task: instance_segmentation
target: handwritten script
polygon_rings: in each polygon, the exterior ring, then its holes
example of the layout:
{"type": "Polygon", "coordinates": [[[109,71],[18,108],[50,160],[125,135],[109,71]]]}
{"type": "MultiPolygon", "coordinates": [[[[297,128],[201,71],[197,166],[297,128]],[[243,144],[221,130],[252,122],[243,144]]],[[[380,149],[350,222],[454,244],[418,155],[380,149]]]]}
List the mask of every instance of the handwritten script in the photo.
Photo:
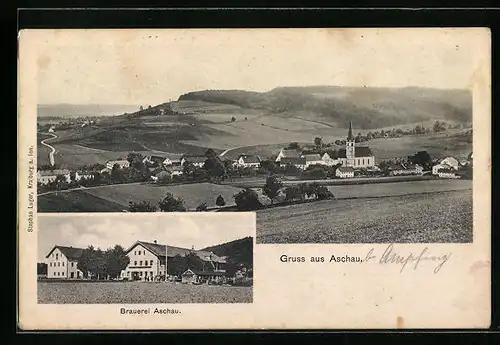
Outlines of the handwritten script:
{"type": "Polygon", "coordinates": [[[451,253],[439,255],[431,255],[427,246],[419,252],[402,253],[402,252],[396,250],[393,244],[390,244],[383,252],[381,256],[377,257],[374,253],[375,252],[374,248],[370,249],[363,262],[373,262],[377,260],[379,264],[397,264],[401,265],[401,274],[405,269],[407,267],[412,267],[415,271],[422,262],[434,262],[435,264],[434,273],[438,273],[446,262],[450,259],[451,253]]]}

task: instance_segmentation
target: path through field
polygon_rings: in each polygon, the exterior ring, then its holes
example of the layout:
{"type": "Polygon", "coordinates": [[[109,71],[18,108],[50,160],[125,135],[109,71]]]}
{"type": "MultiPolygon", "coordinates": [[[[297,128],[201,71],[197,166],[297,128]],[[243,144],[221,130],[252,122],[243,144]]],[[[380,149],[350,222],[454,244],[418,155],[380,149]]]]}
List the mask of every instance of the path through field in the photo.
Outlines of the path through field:
{"type": "Polygon", "coordinates": [[[46,143],[46,141],[54,139],[58,137],[54,134],[52,133],[48,133],[46,134],[53,136],[50,138],[45,139],[40,142],[41,144],[47,147],[51,150],[49,153],[49,157],[50,163],[53,167],[55,164],[55,162],[54,155],[56,151],[54,147],[46,143]]]}

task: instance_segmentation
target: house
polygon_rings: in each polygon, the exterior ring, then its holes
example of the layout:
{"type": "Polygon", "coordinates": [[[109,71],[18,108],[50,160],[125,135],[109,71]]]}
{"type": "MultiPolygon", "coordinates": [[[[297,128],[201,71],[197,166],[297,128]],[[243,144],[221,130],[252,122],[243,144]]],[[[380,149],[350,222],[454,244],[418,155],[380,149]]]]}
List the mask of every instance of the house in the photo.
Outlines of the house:
{"type": "Polygon", "coordinates": [[[158,244],[156,240],[154,243],[138,241],[125,251],[130,260],[129,265],[121,273],[121,278],[130,280],[153,281],[164,280],[166,276],[168,260],[178,255],[185,256],[193,253],[200,259],[203,265],[202,272],[210,271],[215,272],[225,272],[226,260],[219,257],[212,252],[196,250],[158,244]]]}
{"type": "Polygon", "coordinates": [[[298,150],[296,149],[291,149],[283,148],[279,153],[275,161],[278,162],[280,162],[282,158],[300,158],[300,154],[298,150]]]}
{"type": "Polygon", "coordinates": [[[165,168],[166,172],[170,173],[171,176],[179,176],[183,175],[183,168],[182,166],[172,165],[165,168]]]}
{"type": "Polygon", "coordinates": [[[48,131],[50,133],[54,133],[55,131],[55,127],[53,126],[51,126],[48,131]]]}
{"type": "Polygon", "coordinates": [[[167,179],[171,178],[171,173],[164,170],[163,170],[151,175],[151,180],[153,180],[155,182],[159,181],[163,181],[167,179]]]}
{"type": "Polygon", "coordinates": [[[55,245],[45,257],[47,266],[47,279],[82,279],[84,276],[83,272],[77,268],[78,260],[81,256],[83,252],[83,249],[79,248],[55,245]]]}
{"type": "Polygon", "coordinates": [[[301,158],[305,158],[306,162],[306,168],[311,165],[324,165],[325,163],[322,159],[320,155],[321,154],[315,153],[317,154],[302,154],[301,158]]]}
{"type": "Polygon", "coordinates": [[[164,167],[168,167],[174,165],[174,166],[181,165],[181,160],[179,157],[175,157],[174,156],[170,157],[166,157],[162,163],[162,164],[164,167]]]}
{"type": "Polygon", "coordinates": [[[235,165],[239,167],[258,168],[260,167],[260,159],[258,156],[250,155],[240,155],[238,159],[237,160],[235,165]]]}
{"type": "Polygon", "coordinates": [[[353,178],[354,176],[354,168],[350,167],[340,166],[342,167],[337,168],[335,172],[335,175],[340,178],[353,178]]]}
{"type": "Polygon", "coordinates": [[[294,157],[282,157],[279,162],[281,167],[283,168],[290,165],[294,166],[299,169],[303,169],[302,170],[306,169],[306,158],[294,157]]]}
{"type": "Polygon", "coordinates": [[[322,164],[324,165],[331,166],[335,165],[339,163],[338,158],[338,152],[330,151],[325,151],[321,156],[322,164]]]}
{"type": "Polygon", "coordinates": [[[189,269],[181,274],[181,279],[182,283],[190,284],[197,283],[201,284],[202,283],[216,283],[223,282],[226,277],[226,272],[208,271],[194,271],[189,269]]]}
{"type": "Polygon", "coordinates": [[[156,165],[154,166],[162,165],[165,160],[165,157],[150,155],[151,156],[146,156],[144,157],[142,162],[145,164],[156,165]]]}
{"type": "Polygon", "coordinates": [[[71,180],[70,171],[66,169],[56,169],[52,170],[41,170],[37,171],[37,182],[44,185],[48,184],[55,181],[59,175],[63,177],[65,182],[69,183],[71,180]]]}
{"type": "Polygon", "coordinates": [[[423,167],[417,164],[413,165],[414,164],[407,164],[404,163],[395,165],[389,167],[389,173],[391,176],[412,175],[419,175],[423,174],[423,167]]]}
{"type": "Polygon", "coordinates": [[[457,159],[456,159],[452,157],[447,157],[439,162],[438,164],[433,166],[432,169],[432,174],[434,175],[438,175],[439,171],[442,170],[455,170],[455,171],[459,169],[460,164],[457,159]]]}
{"type": "Polygon", "coordinates": [[[130,162],[127,160],[108,160],[105,164],[106,168],[107,168],[110,170],[112,170],[115,165],[118,165],[121,169],[126,168],[127,168],[130,166],[130,162]]]}
{"type": "Polygon", "coordinates": [[[92,180],[96,178],[95,177],[96,173],[91,171],[84,171],[80,170],[75,172],[75,181],[79,181],[82,179],[92,180]]]}
{"type": "Polygon", "coordinates": [[[456,172],[452,169],[439,169],[437,176],[441,178],[460,179],[461,177],[461,176],[456,174],[456,172]]]}
{"type": "Polygon", "coordinates": [[[200,168],[204,166],[205,162],[207,159],[207,157],[203,156],[186,156],[182,156],[182,157],[180,161],[180,165],[183,166],[187,162],[191,163],[195,166],[200,168]]]}

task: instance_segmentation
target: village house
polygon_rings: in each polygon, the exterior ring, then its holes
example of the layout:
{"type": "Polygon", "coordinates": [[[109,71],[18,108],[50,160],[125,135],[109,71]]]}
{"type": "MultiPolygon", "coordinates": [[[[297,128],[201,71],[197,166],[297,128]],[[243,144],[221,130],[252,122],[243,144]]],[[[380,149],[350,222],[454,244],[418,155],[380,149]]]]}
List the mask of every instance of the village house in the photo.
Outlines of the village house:
{"type": "Polygon", "coordinates": [[[460,165],[457,159],[453,157],[446,157],[445,159],[441,160],[438,164],[433,166],[432,169],[432,174],[434,175],[438,175],[439,171],[442,170],[458,170],[460,165]]]}
{"type": "Polygon", "coordinates": [[[162,165],[165,160],[165,157],[164,157],[152,155],[148,156],[145,156],[142,161],[145,164],[154,165],[159,166],[157,165],[162,165]]]}
{"type": "Polygon", "coordinates": [[[201,168],[204,166],[205,162],[208,159],[204,156],[189,156],[185,155],[184,157],[183,155],[180,161],[180,165],[183,166],[187,162],[191,163],[195,166],[201,168]]]}
{"type": "Polygon", "coordinates": [[[183,256],[193,253],[200,259],[203,264],[201,272],[225,272],[225,267],[226,261],[211,252],[183,248],[158,244],[156,240],[152,243],[142,241],[138,241],[125,251],[130,260],[129,265],[121,273],[121,279],[148,281],[156,281],[165,279],[167,270],[168,260],[178,255],[183,256]]]}
{"type": "Polygon", "coordinates": [[[240,155],[238,159],[237,160],[235,165],[239,167],[252,168],[259,168],[261,159],[257,156],[251,155],[240,155]]]}
{"type": "Polygon", "coordinates": [[[398,164],[390,166],[389,169],[389,173],[391,176],[410,175],[419,175],[423,174],[423,167],[417,164],[409,164],[401,163],[403,164],[398,164]]]}
{"type": "Polygon", "coordinates": [[[55,127],[53,126],[51,126],[48,131],[50,133],[54,133],[55,131],[55,127]]]}
{"type": "Polygon", "coordinates": [[[183,168],[182,166],[174,165],[170,165],[172,166],[165,167],[166,172],[168,172],[172,177],[175,176],[179,176],[183,175],[183,168]]]}
{"type": "Polygon", "coordinates": [[[305,158],[306,161],[305,168],[309,167],[311,165],[324,165],[324,162],[319,154],[315,153],[317,154],[302,154],[301,158],[305,158]]]}
{"type": "Polygon", "coordinates": [[[57,178],[58,176],[62,176],[67,183],[71,182],[71,175],[69,170],[65,169],[56,169],[52,170],[41,170],[37,171],[37,182],[44,185],[54,182],[57,178]]]}
{"type": "Polygon", "coordinates": [[[337,168],[335,172],[336,177],[341,178],[353,178],[354,176],[354,168],[350,167],[346,167],[342,166],[342,167],[337,168]]]}
{"type": "Polygon", "coordinates": [[[275,161],[278,162],[279,162],[284,158],[300,158],[300,155],[299,150],[295,149],[291,149],[283,148],[279,153],[275,161]]]}
{"type": "Polygon", "coordinates": [[[302,157],[303,158],[297,157],[282,157],[279,162],[280,163],[280,167],[284,168],[290,165],[302,170],[306,169],[307,163],[306,158],[302,157]]]}
{"type": "Polygon", "coordinates": [[[127,168],[130,166],[130,162],[127,160],[109,160],[107,161],[106,161],[105,165],[107,169],[112,170],[115,165],[118,165],[121,169],[126,168],[127,168]]]}
{"type": "Polygon", "coordinates": [[[91,171],[87,171],[79,170],[75,172],[75,181],[79,181],[82,179],[92,180],[96,178],[95,177],[96,173],[91,171]]]}
{"type": "Polygon", "coordinates": [[[188,268],[181,276],[181,282],[187,284],[191,284],[214,283],[218,283],[223,282],[226,278],[226,273],[218,271],[194,271],[188,268]]]}
{"type": "Polygon", "coordinates": [[[163,166],[166,167],[182,165],[181,163],[181,159],[179,157],[175,157],[174,156],[170,157],[166,157],[162,163],[163,166]]]}
{"type": "Polygon", "coordinates": [[[77,268],[78,259],[80,258],[83,252],[83,249],[79,248],[55,245],[45,257],[47,266],[47,279],[82,279],[84,276],[82,271],[77,268]]]}

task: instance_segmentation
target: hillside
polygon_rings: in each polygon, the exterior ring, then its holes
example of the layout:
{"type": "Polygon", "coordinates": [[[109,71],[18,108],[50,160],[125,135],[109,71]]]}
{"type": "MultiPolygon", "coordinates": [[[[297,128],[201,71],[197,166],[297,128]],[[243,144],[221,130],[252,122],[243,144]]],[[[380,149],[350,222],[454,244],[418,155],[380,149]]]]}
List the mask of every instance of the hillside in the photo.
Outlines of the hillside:
{"type": "Polygon", "coordinates": [[[202,249],[206,251],[210,251],[219,256],[229,256],[232,262],[237,263],[241,263],[248,267],[253,267],[253,237],[246,237],[241,239],[202,249]]]}
{"type": "Polygon", "coordinates": [[[138,106],[132,105],[110,104],[39,104],[37,107],[37,116],[43,118],[61,117],[62,118],[90,117],[99,116],[106,116],[122,114],[126,112],[134,112],[138,110],[138,106]]]}
{"type": "Polygon", "coordinates": [[[321,86],[312,86],[308,87],[281,87],[262,93],[237,90],[210,90],[191,92],[180,96],[178,101],[200,101],[235,105],[245,108],[266,110],[284,117],[292,117],[323,122],[342,127],[351,119],[355,128],[364,129],[379,128],[438,119],[467,123],[472,121],[472,94],[466,90],[445,90],[413,87],[399,88],[384,88],[321,86]]]}

